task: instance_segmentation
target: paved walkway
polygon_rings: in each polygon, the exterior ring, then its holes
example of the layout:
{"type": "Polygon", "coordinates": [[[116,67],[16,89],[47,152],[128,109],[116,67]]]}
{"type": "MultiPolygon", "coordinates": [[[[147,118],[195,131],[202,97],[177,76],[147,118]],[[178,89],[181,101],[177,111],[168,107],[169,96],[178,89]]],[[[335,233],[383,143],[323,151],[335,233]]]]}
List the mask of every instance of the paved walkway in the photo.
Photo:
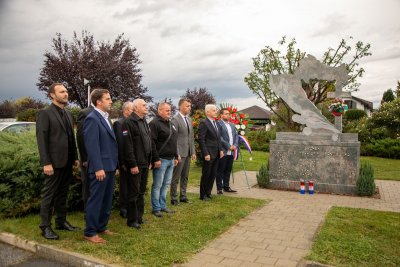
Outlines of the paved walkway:
{"type": "MultiPolygon", "coordinates": [[[[257,188],[247,188],[243,172],[235,173],[235,183],[231,187],[239,191],[235,196],[263,199],[271,199],[270,203],[255,211],[212,242],[203,250],[194,256],[190,262],[181,266],[283,266],[287,267],[302,265],[301,260],[310,250],[314,236],[322,223],[329,209],[333,206],[341,206],[400,212],[400,182],[392,181],[375,181],[380,189],[381,199],[365,198],[322,194],[304,195],[294,192],[261,189],[257,188]]],[[[251,186],[256,184],[256,172],[247,172],[251,186]]]]}

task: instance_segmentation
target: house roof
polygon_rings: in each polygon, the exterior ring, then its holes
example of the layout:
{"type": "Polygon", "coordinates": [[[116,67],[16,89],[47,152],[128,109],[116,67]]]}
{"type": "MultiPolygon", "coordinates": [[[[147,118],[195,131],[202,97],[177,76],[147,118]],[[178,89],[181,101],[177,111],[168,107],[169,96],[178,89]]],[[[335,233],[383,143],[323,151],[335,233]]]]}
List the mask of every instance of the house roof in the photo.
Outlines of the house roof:
{"type": "Polygon", "coordinates": [[[253,106],[240,110],[239,112],[247,114],[252,120],[263,119],[269,119],[272,114],[273,113],[269,111],[256,105],[253,105],[253,106]]]}
{"type": "Polygon", "coordinates": [[[370,110],[373,111],[373,103],[369,101],[367,101],[363,99],[353,96],[351,96],[351,98],[361,103],[370,110]]]}

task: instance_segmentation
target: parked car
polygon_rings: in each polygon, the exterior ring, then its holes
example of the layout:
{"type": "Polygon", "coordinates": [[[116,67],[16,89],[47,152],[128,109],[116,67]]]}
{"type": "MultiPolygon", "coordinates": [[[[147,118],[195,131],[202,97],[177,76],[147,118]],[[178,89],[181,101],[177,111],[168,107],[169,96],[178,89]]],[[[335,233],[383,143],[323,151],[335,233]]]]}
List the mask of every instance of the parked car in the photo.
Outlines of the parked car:
{"type": "Polygon", "coordinates": [[[0,132],[3,132],[18,133],[16,134],[32,130],[35,130],[36,126],[36,123],[34,122],[0,122],[0,132]]]}

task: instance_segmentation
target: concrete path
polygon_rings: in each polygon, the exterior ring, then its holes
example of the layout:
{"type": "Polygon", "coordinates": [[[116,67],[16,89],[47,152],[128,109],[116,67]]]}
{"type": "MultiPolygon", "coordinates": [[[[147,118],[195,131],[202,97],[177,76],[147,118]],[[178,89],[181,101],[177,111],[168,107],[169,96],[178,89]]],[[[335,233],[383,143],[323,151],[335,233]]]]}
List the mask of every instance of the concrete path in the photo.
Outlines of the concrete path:
{"type": "Polygon", "coordinates": [[[11,245],[0,242],[0,267],[6,267],[10,266],[15,267],[67,267],[68,265],[60,263],[54,260],[47,260],[36,256],[31,252],[17,248],[11,245]]]}
{"type": "MultiPolygon", "coordinates": [[[[400,182],[392,181],[375,181],[380,189],[381,199],[354,197],[323,194],[301,195],[297,192],[292,192],[252,188],[248,189],[243,171],[235,174],[235,183],[231,187],[238,190],[237,194],[230,193],[229,196],[236,196],[272,200],[268,204],[252,213],[208,245],[205,249],[198,253],[187,263],[181,266],[299,266],[303,265],[302,258],[307,255],[311,247],[313,238],[324,219],[329,209],[333,206],[341,206],[400,212],[400,182]]],[[[247,172],[250,184],[256,185],[256,172],[247,172]]],[[[195,193],[199,189],[193,189],[195,193]]],[[[225,192],[224,196],[229,194],[225,192]]]]}

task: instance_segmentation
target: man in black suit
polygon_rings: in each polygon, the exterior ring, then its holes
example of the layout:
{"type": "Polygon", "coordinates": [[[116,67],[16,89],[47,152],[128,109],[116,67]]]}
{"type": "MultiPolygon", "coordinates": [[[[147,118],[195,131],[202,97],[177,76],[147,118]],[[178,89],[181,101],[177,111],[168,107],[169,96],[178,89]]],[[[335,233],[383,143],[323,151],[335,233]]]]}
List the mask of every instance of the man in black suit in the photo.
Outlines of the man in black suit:
{"type": "Polygon", "coordinates": [[[123,149],[122,138],[122,129],[121,131],[123,121],[130,116],[134,109],[133,102],[128,101],[123,104],[122,109],[122,117],[113,123],[113,127],[117,140],[118,146],[119,168],[119,196],[120,212],[120,216],[127,219],[127,189],[128,187],[127,182],[127,178],[128,172],[126,167],[124,163],[123,149]]]}
{"type": "Polygon", "coordinates": [[[221,134],[215,119],[217,115],[217,109],[215,105],[210,104],[205,106],[205,110],[207,118],[200,122],[199,126],[198,135],[198,139],[203,159],[202,174],[200,184],[200,199],[206,201],[211,200],[211,193],[217,170],[219,158],[224,157],[223,149],[221,143],[221,134]]]}
{"type": "Polygon", "coordinates": [[[73,129],[73,121],[71,113],[63,108],[68,104],[68,90],[60,83],[54,83],[49,88],[48,93],[52,100],[52,104],[48,108],[41,110],[38,114],[36,124],[36,134],[41,166],[45,175],[44,184],[42,191],[42,201],[40,210],[41,222],[40,227],[42,231],[42,235],[47,239],[57,239],[60,237],[51,229],[51,218],[54,209],[56,216],[56,229],[61,230],[76,231],[80,229],[71,225],[66,219],[66,201],[70,182],[72,178],[72,168],[74,164],[77,169],[79,166],[76,150],[75,139],[73,129]]]}
{"type": "Polygon", "coordinates": [[[91,104],[90,106],[86,108],[81,110],[78,114],[77,119],[77,143],[80,156],[81,177],[82,185],[82,198],[84,203],[84,207],[86,207],[86,205],[89,195],[89,184],[87,174],[87,154],[84,142],[83,126],[86,118],[94,109],[93,105],[91,104]]]}

